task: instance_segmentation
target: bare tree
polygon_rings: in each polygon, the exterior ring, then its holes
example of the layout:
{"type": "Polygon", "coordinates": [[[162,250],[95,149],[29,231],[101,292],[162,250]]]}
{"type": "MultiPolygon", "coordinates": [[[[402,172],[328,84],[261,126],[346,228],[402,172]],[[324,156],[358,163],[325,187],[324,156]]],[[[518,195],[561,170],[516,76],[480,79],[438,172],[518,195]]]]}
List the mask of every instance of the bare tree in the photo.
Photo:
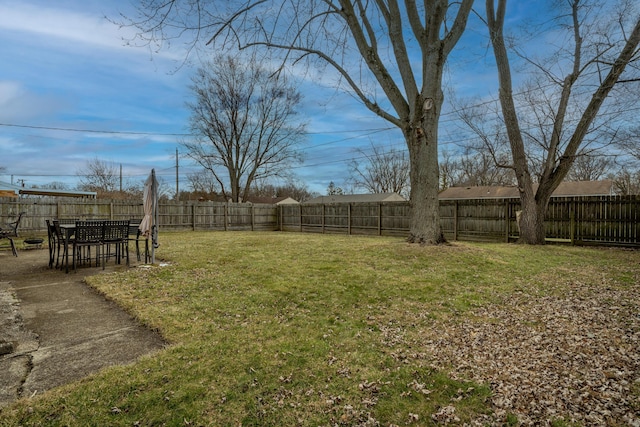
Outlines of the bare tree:
{"type": "Polygon", "coordinates": [[[193,192],[204,198],[206,197],[211,198],[217,193],[218,188],[217,183],[213,176],[208,171],[203,169],[197,172],[188,174],[187,176],[187,180],[193,192]]]}
{"type": "Polygon", "coordinates": [[[632,195],[640,195],[640,170],[636,170],[634,171],[624,167],[623,167],[615,174],[609,175],[609,178],[613,180],[615,189],[617,194],[625,196],[632,195]]]}
{"type": "Polygon", "coordinates": [[[399,194],[406,198],[409,196],[410,189],[409,174],[409,161],[406,150],[402,149],[398,150],[390,146],[385,148],[371,144],[370,150],[366,150],[359,148],[355,150],[357,154],[357,159],[352,159],[349,165],[351,180],[355,188],[360,188],[372,193],[385,193],[394,192],[399,194]]]}
{"type": "Polygon", "coordinates": [[[453,186],[456,186],[458,181],[459,165],[457,160],[450,152],[446,150],[442,152],[442,157],[439,162],[439,190],[443,190],[453,186]]]}
{"type": "Polygon", "coordinates": [[[601,179],[607,175],[610,172],[613,165],[610,157],[602,155],[594,155],[587,153],[578,153],[571,168],[566,177],[566,180],[571,181],[596,181],[601,179]]]}
{"type": "Polygon", "coordinates": [[[289,197],[299,202],[303,202],[316,196],[303,184],[297,183],[293,180],[290,180],[286,183],[281,185],[277,185],[266,183],[262,183],[254,187],[251,192],[251,196],[260,197],[269,197],[274,198],[289,197]]]}
{"type": "Polygon", "coordinates": [[[291,63],[314,59],[336,71],[339,78],[338,85],[361,101],[366,107],[401,130],[409,150],[411,190],[411,216],[409,241],[434,244],[444,241],[439,219],[438,184],[438,125],[444,98],[442,87],[443,70],[449,55],[462,35],[474,0],[426,0],[422,2],[407,0],[400,4],[396,1],[324,0],[247,0],[234,7],[225,2],[205,2],[201,0],[147,0],[141,3],[139,17],[128,22],[141,30],[140,37],[149,42],[160,44],[173,36],[185,38],[189,30],[194,44],[202,36],[213,47],[231,44],[240,48],[257,47],[283,53],[286,60],[291,63]]]}
{"type": "MultiPolygon", "coordinates": [[[[621,137],[617,142],[618,147],[625,153],[633,157],[636,161],[640,161],[640,126],[635,126],[626,130],[621,137]]],[[[637,93],[635,95],[637,98],[637,93]]]]}
{"type": "Polygon", "coordinates": [[[253,58],[245,62],[231,56],[225,56],[206,64],[197,71],[190,88],[195,98],[188,106],[191,112],[190,129],[195,138],[181,143],[187,150],[186,155],[212,174],[225,197],[235,202],[246,200],[254,180],[287,175],[291,161],[302,161],[301,156],[297,149],[305,134],[305,124],[296,123],[296,108],[301,99],[300,93],[282,76],[275,75],[264,68],[253,58]]]}
{"type": "Polygon", "coordinates": [[[113,163],[96,158],[87,162],[84,167],[75,172],[79,179],[78,189],[82,191],[92,191],[97,192],[99,197],[104,197],[118,191],[119,187],[120,179],[119,167],[113,163]]]}
{"type": "Polygon", "coordinates": [[[40,188],[58,190],[68,190],[70,186],[66,183],[59,181],[54,181],[49,183],[41,185],[40,188]]]}
{"type": "Polygon", "coordinates": [[[443,154],[443,158],[440,164],[441,189],[444,189],[455,186],[507,186],[514,185],[514,178],[511,170],[496,165],[495,158],[485,151],[477,151],[466,148],[462,154],[455,157],[451,154],[447,152],[443,154]]]}
{"type": "Polygon", "coordinates": [[[536,111],[538,128],[535,133],[528,131],[534,128],[521,123],[512,86],[511,68],[504,31],[507,0],[497,0],[497,10],[494,6],[495,0],[486,0],[487,22],[492,46],[498,70],[499,98],[512,156],[512,166],[515,172],[522,205],[522,213],[520,217],[520,241],[529,244],[545,244],[544,216],[552,193],[566,177],[588,133],[598,126],[596,119],[604,102],[623,74],[627,65],[638,58],[638,46],[640,42],[640,15],[632,2],[624,3],[625,8],[607,21],[609,5],[598,2],[573,0],[563,3],[569,6],[569,10],[558,14],[556,36],[566,30],[567,37],[560,42],[555,51],[550,44],[547,50],[553,51],[551,56],[538,61],[533,55],[527,56],[521,51],[517,51],[525,62],[529,64],[548,82],[547,86],[537,86],[544,91],[557,90],[554,96],[546,96],[547,102],[527,104],[536,111]],[[527,156],[527,144],[537,144],[542,148],[537,190],[533,185],[536,179],[531,170],[527,156]],[[579,102],[584,93],[590,94],[585,102],[579,102]]]}

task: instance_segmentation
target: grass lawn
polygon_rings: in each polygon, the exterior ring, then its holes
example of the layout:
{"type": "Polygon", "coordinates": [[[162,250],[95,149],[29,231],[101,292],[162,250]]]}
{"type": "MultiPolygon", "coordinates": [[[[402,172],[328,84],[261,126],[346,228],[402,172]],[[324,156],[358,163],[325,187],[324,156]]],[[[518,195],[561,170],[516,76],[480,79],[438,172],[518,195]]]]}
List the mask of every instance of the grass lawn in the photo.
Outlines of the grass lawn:
{"type": "MultiPolygon", "coordinates": [[[[456,324],[478,318],[477,309],[490,306],[508,308],[512,294],[534,298],[562,297],[566,287],[580,285],[598,297],[598,287],[638,289],[639,251],[561,246],[527,247],[518,245],[457,243],[440,247],[422,247],[405,243],[401,238],[367,237],[264,232],[182,232],[161,234],[157,258],[169,264],[89,277],[90,283],[147,325],[158,329],[170,344],[163,351],[144,358],[134,365],[109,368],[88,378],[0,410],[0,425],[139,426],[163,425],[260,426],[379,426],[431,425],[446,416],[445,409],[456,408],[449,420],[457,425],[494,412],[491,387],[451,373],[442,363],[435,363],[428,344],[433,342],[433,324],[456,324]]],[[[506,413],[502,421],[518,423],[517,414],[506,413]]],[[[640,386],[633,386],[631,398],[639,402],[640,386]]]]}

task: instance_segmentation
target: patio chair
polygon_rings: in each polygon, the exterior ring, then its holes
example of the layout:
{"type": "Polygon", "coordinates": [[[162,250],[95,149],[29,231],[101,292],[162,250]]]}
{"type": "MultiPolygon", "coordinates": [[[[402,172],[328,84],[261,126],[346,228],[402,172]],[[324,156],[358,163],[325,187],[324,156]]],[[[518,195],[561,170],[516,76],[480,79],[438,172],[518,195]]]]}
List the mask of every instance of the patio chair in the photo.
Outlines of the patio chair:
{"type": "Polygon", "coordinates": [[[53,268],[53,264],[56,259],[56,248],[59,253],[60,245],[57,241],[55,227],[52,220],[45,220],[46,224],[48,241],[49,257],[49,268],[53,268]]]}
{"type": "MultiPolygon", "coordinates": [[[[55,237],[56,248],[56,252],[55,269],[62,266],[61,258],[64,261],[66,255],[68,250],[69,245],[65,244],[65,238],[64,234],[61,229],[59,220],[54,219],[52,222],[53,226],[53,230],[55,237]]],[[[68,243],[72,245],[72,241],[68,243]]]]}
{"type": "Polygon", "coordinates": [[[16,220],[16,221],[6,224],[0,227],[0,238],[6,238],[9,240],[11,249],[13,255],[17,257],[18,255],[15,243],[12,237],[18,237],[18,229],[21,219],[26,212],[20,212],[16,220]]]}
{"type": "Polygon", "coordinates": [[[141,261],[140,246],[139,247],[140,240],[144,240],[145,246],[144,248],[145,252],[145,263],[147,263],[148,253],[148,238],[144,237],[140,231],[139,226],[142,220],[131,220],[129,226],[129,240],[135,239],[136,253],[137,261],[141,261]],[[133,238],[130,236],[136,236],[133,238]]]}
{"type": "Polygon", "coordinates": [[[96,267],[100,261],[100,249],[103,243],[103,237],[104,221],[77,221],[75,228],[75,237],[73,241],[73,269],[76,270],[76,265],[83,261],[88,261],[90,267],[91,265],[92,256],[91,253],[91,247],[95,247],[96,253],[96,267]],[[83,255],[83,248],[87,252],[83,255]]]}
{"type": "Polygon", "coordinates": [[[0,230],[4,235],[4,237],[18,237],[18,228],[22,218],[27,212],[20,212],[16,220],[10,223],[0,226],[0,230]]]}
{"type": "Polygon", "coordinates": [[[123,254],[126,258],[127,266],[130,266],[128,245],[129,227],[129,220],[114,220],[112,221],[105,221],[104,224],[103,240],[102,241],[105,248],[104,259],[105,261],[113,255],[116,259],[116,263],[120,265],[123,254]],[[113,244],[114,252],[112,253],[110,249],[113,244]]]}

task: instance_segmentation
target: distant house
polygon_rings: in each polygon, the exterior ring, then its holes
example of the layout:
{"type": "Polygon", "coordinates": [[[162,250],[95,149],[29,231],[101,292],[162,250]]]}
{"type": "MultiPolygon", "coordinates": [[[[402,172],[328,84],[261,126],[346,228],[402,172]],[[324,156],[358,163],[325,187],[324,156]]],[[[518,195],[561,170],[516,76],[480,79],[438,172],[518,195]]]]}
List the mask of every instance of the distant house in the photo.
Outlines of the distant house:
{"type": "Polygon", "coordinates": [[[371,194],[361,194],[339,195],[329,195],[316,197],[305,202],[305,204],[320,204],[343,203],[366,203],[389,202],[406,201],[406,199],[396,193],[375,193],[371,194]]]}
{"type": "MultiPolygon", "coordinates": [[[[451,187],[444,190],[439,194],[439,200],[445,200],[476,199],[503,198],[519,198],[519,193],[517,187],[513,186],[472,186],[468,187],[451,187]]],[[[553,193],[551,197],[568,197],[591,196],[608,196],[614,194],[614,184],[612,180],[604,180],[598,181],[562,182],[553,193]]],[[[533,188],[537,190],[537,183],[533,188]]]]}
{"type": "Polygon", "coordinates": [[[248,203],[259,204],[273,204],[277,205],[294,204],[299,204],[299,202],[294,199],[290,197],[249,197],[247,200],[248,203]]]}

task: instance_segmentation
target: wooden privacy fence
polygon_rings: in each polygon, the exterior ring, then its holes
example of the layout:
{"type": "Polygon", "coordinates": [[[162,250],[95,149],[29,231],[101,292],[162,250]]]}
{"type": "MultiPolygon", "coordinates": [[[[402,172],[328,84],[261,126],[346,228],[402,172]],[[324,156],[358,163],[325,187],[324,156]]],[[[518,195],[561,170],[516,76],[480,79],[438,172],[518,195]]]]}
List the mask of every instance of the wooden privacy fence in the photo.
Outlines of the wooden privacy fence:
{"type": "MultiPolygon", "coordinates": [[[[406,236],[409,230],[410,203],[404,202],[282,205],[250,204],[186,201],[180,202],[159,202],[158,225],[161,230],[260,230],[377,235],[406,236]]],[[[640,235],[640,196],[611,196],[605,197],[555,198],[551,200],[545,221],[548,239],[582,244],[591,243],[636,246],[640,235]]],[[[140,219],[143,215],[142,201],[63,198],[0,198],[0,224],[14,221],[19,212],[26,212],[20,225],[20,233],[24,236],[46,233],[45,220],[50,218],[103,219],[140,219]]],[[[441,223],[448,240],[505,242],[518,238],[516,213],[520,208],[519,199],[476,199],[472,200],[440,200],[441,223]]]]}

